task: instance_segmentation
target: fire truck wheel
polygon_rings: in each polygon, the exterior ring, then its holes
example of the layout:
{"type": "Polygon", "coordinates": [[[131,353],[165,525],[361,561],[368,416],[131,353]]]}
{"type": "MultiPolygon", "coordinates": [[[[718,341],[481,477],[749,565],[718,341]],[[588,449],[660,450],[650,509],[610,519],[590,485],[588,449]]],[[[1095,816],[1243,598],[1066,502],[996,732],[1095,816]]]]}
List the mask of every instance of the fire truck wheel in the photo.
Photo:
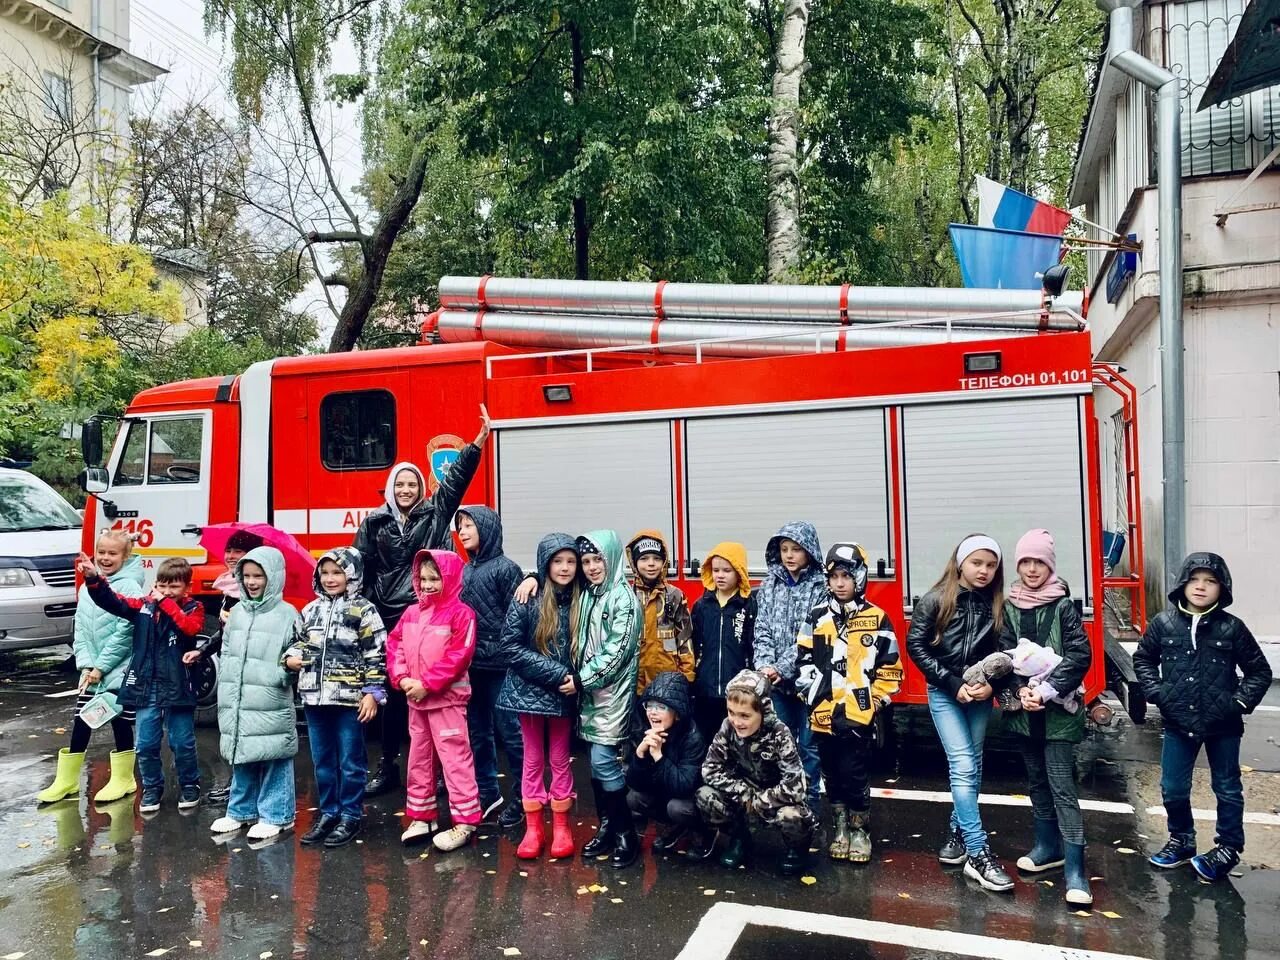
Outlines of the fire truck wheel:
{"type": "MultiPolygon", "coordinates": [[[[217,722],[217,678],[218,656],[200,658],[190,669],[192,683],[195,691],[197,703],[195,714],[195,722],[197,726],[215,726],[217,722]]],[[[216,616],[210,615],[205,618],[204,626],[197,638],[197,645],[202,646],[217,633],[220,625],[216,616]]]]}

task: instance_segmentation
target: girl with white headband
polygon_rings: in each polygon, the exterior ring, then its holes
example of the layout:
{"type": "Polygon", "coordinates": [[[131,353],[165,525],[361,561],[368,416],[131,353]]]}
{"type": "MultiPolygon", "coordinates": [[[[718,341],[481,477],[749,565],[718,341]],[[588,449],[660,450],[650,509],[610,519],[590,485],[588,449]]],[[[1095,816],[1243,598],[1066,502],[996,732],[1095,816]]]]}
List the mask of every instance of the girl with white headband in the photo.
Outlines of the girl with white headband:
{"type": "Polygon", "coordinates": [[[1016,639],[1007,634],[1004,621],[1003,572],[1001,549],[993,538],[980,534],[967,535],[950,558],[940,579],[914,607],[906,644],[911,659],[926,677],[930,712],[948,760],[953,807],[948,835],[937,857],[943,864],[964,864],[964,873],[986,889],[999,892],[1011,891],[1013,883],[990,850],[977,806],[982,774],[983,745],[994,692],[990,684],[968,685],[962,679],[966,669],[996,650],[1013,647],[1016,639]]]}

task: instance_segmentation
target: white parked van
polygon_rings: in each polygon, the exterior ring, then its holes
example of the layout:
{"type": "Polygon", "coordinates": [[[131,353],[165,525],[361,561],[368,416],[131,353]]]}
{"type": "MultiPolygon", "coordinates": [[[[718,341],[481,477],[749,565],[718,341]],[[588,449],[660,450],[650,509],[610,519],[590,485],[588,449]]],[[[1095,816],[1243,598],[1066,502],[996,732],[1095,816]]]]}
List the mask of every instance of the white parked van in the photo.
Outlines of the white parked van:
{"type": "Polygon", "coordinates": [[[60,494],[40,479],[23,470],[0,468],[0,651],[70,643],[73,635],[76,592],[74,561],[81,548],[81,516],[60,494]]]}

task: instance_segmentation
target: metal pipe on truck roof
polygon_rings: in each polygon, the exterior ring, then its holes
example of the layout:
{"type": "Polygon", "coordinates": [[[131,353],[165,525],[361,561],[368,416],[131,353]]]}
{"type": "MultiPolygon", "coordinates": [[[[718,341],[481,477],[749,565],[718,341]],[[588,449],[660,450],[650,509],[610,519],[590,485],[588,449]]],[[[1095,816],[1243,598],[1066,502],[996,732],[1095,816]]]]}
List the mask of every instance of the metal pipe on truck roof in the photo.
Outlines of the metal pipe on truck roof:
{"type": "Polygon", "coordinates": [[[1162,505],[1164,578],[1169,584],[1180,569],[1186,542],[1185,411],[1183,297],[1181,129],[1180,104],[1181,82],[1175,74],[1138,53],[1134,48],[1135,10],[1143,5],[1143,0],[1097,0],[1098,6],[1109,15],[1109,45],[1103,70],[1118,69],[1157,93],[1157,166],[1159,323],[1163,488],[1162,505]]]}
{"type": "Polygon", "coordinates": [[[565,350],[630,346],[655,349],[667,354],[724,357],[756,357],[929,344],[951,341],[974,341],[1032,334],[1032,330],[1015,331],[973,327],[946,329],[918,326],[866,326],[834,328],[829,325],[817,325],[723,321],[664,320],[656,328],[652,320],[640,317],[610,317],[493,311],[440,310],[436,330],[443,342],[491,341],[509,346],[565,350]],[[699,347],[687,341],[706,341],[699,347]]]}
{"type": "MultiPolygon", "coordinates": [[[[1030,313],[1041,310],[1043,298],[1041,291],[958,288],[905,288],[891,287],[665,283],[622,281],[588,281],[446,276],[439,285],[441,307],[447,310],[476,310],[484,307],[485,311],[644,317],[649,318],[735,320],[759,322],[862,323],[999,313],[1030,313]]],[[[1052,329],[1080,329],[1079,321],[1067,313],[1083,314],[1083,293],[1071,290],[1054,299],[1050,311],[1052,329]]]]}

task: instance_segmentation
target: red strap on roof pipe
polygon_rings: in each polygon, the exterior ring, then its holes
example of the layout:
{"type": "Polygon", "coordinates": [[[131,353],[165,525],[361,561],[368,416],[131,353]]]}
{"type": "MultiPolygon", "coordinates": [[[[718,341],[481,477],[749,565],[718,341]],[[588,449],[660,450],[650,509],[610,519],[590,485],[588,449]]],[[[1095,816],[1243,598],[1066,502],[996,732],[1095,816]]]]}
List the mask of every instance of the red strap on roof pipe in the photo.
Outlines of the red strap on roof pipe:
{"type": "MultiPolygon", "coordinates": [[[[842,326],[848,326],[850,323],[848,312],[848,304],[850,285],[848,282],[842,284],[840,291],[839,302],[839,312],[840,322],[842,326]]],[[[841,336],[841,342],[843,345],[843,333],[841,336]]]]}
{"type": "Polygon", "coordinates": [[[487,283],[491,279],[491,275],[486,274],[480,277],[477,289],[477,297],[478,305],[482,310],[486,308],[487,304],[485,294],[487,283]]]}
{"type": "Polygon", "coordinates": [[[476,340],[483,340],[483,335],[482,329],[483,323],[483,318],[487,310],[482,304],[475,313],[473,328],[476,340]]]}
{"type": "Polygon", "coordinates": [[[665,318],[665,313],[662,302],[663,294],[668,281],[661,280],[656,283],[654,298],[654,305],[655,317],[651,326],[650,337],[651,344],[655,345],[659,344],[659,326],[665,318]]]}

